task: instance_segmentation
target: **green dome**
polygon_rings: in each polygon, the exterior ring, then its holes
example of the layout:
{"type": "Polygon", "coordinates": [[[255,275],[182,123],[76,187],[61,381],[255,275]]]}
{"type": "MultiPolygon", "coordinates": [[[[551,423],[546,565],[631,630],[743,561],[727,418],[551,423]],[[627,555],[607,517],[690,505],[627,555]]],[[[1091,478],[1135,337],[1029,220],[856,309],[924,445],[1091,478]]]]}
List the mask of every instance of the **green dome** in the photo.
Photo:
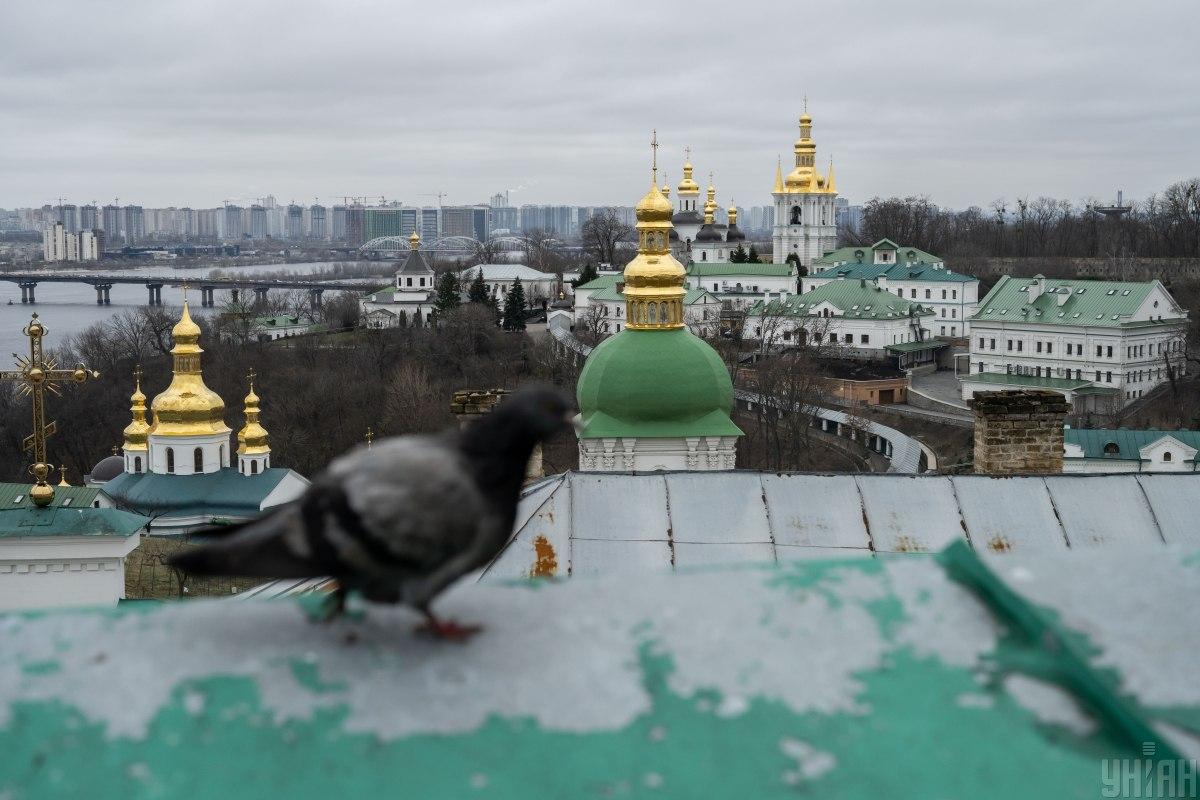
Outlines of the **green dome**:
{"type": "Polygon", "coordinates": [[[666,438],[693,436],[739,436],[743,433],[730,419],[733,401],[732,384],[724,364],[713,348],[685,328],[671,330],[625,330],[601,343],[588,357],[578,383],[577,397],[581,413],[582,428],[579,438],[635,437],[666,438]]]}

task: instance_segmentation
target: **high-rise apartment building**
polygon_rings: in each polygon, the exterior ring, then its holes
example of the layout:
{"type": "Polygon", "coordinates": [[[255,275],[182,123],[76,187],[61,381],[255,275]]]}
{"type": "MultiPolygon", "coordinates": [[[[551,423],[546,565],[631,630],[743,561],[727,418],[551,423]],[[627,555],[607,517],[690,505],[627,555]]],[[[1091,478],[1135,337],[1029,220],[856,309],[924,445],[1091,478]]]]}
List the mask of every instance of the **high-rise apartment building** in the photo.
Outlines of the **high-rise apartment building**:
{"type": "Polygon", "coordinates": [[[423,208],[421,211],[421,241],[431,244],[441,237],[440,216],[440,209],[436,208],[423,208]]]}
{"type": "Polygon", "coordinates": [[[287,239],[295,241],[304,238],[303,209],[301,206],[294,204],[288,204],[285,229],[285,235],[287,239]]]}
{"type": "Polygon", "coordinates": [[[146,233],[144,217],[144,210],[141,206],[133,205],[127,205],[122,210],[123,223],[122,228],[123,238],[126,244],[136,244],[145,238],[146,233]]]}
{"type": "Polygon", "coordinates": [[[390,236],[400,236],[402,232],[402,208],[368,208],[363,210],[363,231],[361,244],[376,238],[390,236]]]}
{"type": "Polygon", "coordinates": [[[79,218],[77,206],[72,204],[64,204],[56,207],[57,217],[58,221],[64,225],[66,232],[73,233],[79,231],[79,218]]]}
{"type": "Polygon", "coordinates": [[[43,260],[54,262],[68,261],[73,262],[99,260],[102,256],[104,233],[95,229],[78,232],[69,232],[61,221],[52,224],[43,231],[43,260]]]}
{"type": "Polygon", "coordinates": [[[111,204],[103,206],[101,217],[101,227],[104,231],[109,241],[114,242],[123,241],[122,226],[122,216],[121,207],[111,204]]]}
{"type": "Polygon", "coordinates": [[[463,206],[459,207],[441,207],[441,236],[459,236],[473,238],[481,242],[486,240],[488,235],[488,207],[482,206],[463,206]]]}
{"type": "Polygon", "coordinates": [[[334,205],[332,208],[331,239],[334,241],[345,241],[347,232],[347,207],[344,205],[334,205]]]}
{"type": "Polygon", "coordinates": [[[249,233],[251,239],[260,240],[266,238],[268,233],[267,226],[267,216],[266,209],[263,205],[257,204],[253,204],[250,208],[249,233]]]}
{"type": "Polygon", "coordinates": [[[519,230],[519,209],[507,206],[494,207],[489,209],[489,231],[494,231],[505,230],[511,232],[515,232],[519,230]]]}
{"type": "Polygon", "coordinates": [[[354,204],[346,208],[346,227],[345,242],[352,247],[359,247],[365,242],[366,210],[362,205],[354,204]]]}
{"type": "Polygon", "coordinates": [[[243,223],[243,210],[241,206],[233,205],[226,205],[223,209],[223,226],[222,235],[225,240],[239,240],[243,238],[245,231],[243,223]]]}
{"type": "Polygon", "coordinates": [[[98,216],[97,207],[93,204],[80,206],[79,213],[79,224],[81,230],[92,230],[100,227],[100,223],[98,216]]]}
{"type": "Polygon", "coordinates": [[[309,210],[309,234],[310,238],[320,240],[328,238],[328,232],[326,216],[326,208],[321,205],[313,205],[309,210]]]}

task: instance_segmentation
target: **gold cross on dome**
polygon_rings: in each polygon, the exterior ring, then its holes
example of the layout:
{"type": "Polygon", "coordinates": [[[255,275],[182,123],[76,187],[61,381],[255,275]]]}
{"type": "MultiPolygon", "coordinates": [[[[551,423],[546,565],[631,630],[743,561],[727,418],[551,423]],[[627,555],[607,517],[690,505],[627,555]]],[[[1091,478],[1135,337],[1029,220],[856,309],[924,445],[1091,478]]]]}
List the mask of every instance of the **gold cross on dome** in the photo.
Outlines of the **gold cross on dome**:
{"type": "Polygon", "coordinates": [[[657,139],[656,128],[652,132],[652,139],[651,143],[652,151],[652,167],[653,183],[657,186],[657,152],[659,145],[657,139]]]}
{"type": "Polygon", "coordinates": [[[135,365],[135,368],[132,373],[135,378],[135,383],[140,385],[140,380],[144,373],[139,363],[135,365]]]}
{"type": "Polygon", "coordinates": [[[691,153],[692,149],[690,145],[685,146],[685,161],[690,162],[691,153]]]}
{"type": "Polygon", "coordinates": [[[254,381],[257,375],[256,370],[252,367],[248,370],[247,377],[251,392],[253,389],[254,381]]]}
{"type": "Polygon", "coordinates": [[[365,437],[368,449],[372,448],[371,447],[374,436],[374,434],[371,427],[368,427],[366,433],[365,437]]]}
{"type": "Polygon", "coordinates": [[[0,372],[0,380],[18,381],[17,392],[31,397],[33,432],[23,440],[23,449],[32,452],[36,472],[48,474],[49,468],[46,452],[46,440],[56,432],[56,422],[45,423],[45,395],[47,391],[61,397],[60,385],[69,381],[81,384],[89,378],[99,377],[99,373],[91,370],[81,363],[73,369],[59,369],[56,360],[44,357],[42,340],[47,331],[35,312],[23,332],[29,339],[29,357],[14,355],[18,370],[0,372]]]}

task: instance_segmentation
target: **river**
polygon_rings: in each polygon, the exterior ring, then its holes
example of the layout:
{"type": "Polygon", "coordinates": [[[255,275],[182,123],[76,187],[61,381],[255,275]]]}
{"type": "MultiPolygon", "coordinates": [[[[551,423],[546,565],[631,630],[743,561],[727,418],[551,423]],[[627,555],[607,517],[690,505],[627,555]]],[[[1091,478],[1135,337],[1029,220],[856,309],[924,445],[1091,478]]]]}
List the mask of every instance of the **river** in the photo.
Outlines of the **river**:
{"type": "MultiPolygon", "coordinates": [[[[148,297],[146,286],[135,284],[113,284],[110,293],[110,306],[96,305],[96,291],[90,284],[43,282],[36,286],[36,304],[21,304],[21,288],[15,283],[0,280],[0,370],[14,369],[10,353],[28,354],[28,339],[21,333],[35,310],[49,333],[43,344],[49,350],[61,344],[67,336],[80,332],[95,323],[103,321],[122,311],[145,305],[148,297]]],[[[335,262],[309,262],[302,263],[220,267],[223,272],[240,277],[247,277],[285,270],[301,274],[309,274],[332,268],[335,262]]],[[[195,281],[209,274],[209,268],[189,269],[164,266],[151,266],[119,271],[120,275],[162,278],[166,281],[195,281]]],[[[166,307],[181,306],[183,298],[182,288],[168,284],[162,287],[162,301],[166,307]]],[[[193,314],[212,313],[214,309],[201,309],[198,290],[188,293],[193,314]]],[[[216,300],[220,304],[222,291],[216,300]]]]}

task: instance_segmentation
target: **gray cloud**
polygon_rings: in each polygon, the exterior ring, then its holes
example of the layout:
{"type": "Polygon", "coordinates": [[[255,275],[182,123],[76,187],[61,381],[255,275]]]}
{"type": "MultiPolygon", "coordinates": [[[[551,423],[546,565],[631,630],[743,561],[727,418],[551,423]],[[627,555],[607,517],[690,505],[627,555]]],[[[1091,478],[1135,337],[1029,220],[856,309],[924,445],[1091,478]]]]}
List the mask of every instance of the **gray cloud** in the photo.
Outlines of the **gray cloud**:
{"type": "Polygon", "coordinates": [[[442,190],[450,203],[479,202],[502,188],[523,185],[513,203],[632,204],[648,182],[649,129],[658,127],[661,163],[673,183],[681,177],[682,148],[690,143],[698,173],[714,172],[721,202],[767,203],[777,155],[788,161],[803,95],[809,95],[820,159],[834,156],[840,191],[854,200],[893,194],[927,194],[943,205],[985,204],[1000,196],[1108,197],[1119,187],[1138,198],[1200,171],[1194,143],[1200,130],[1200,64],[1192,40],[1200,15],[1195,2],[903,2],[878,0],[712,3],[621,2],[309,3],[288,0],[94,3],[83,1],[11,5],[0,22],[0,206],[37,205],[57,198],[203,207],[272,192],[282,201],[367,193],[421,204],[442,190]]]}

